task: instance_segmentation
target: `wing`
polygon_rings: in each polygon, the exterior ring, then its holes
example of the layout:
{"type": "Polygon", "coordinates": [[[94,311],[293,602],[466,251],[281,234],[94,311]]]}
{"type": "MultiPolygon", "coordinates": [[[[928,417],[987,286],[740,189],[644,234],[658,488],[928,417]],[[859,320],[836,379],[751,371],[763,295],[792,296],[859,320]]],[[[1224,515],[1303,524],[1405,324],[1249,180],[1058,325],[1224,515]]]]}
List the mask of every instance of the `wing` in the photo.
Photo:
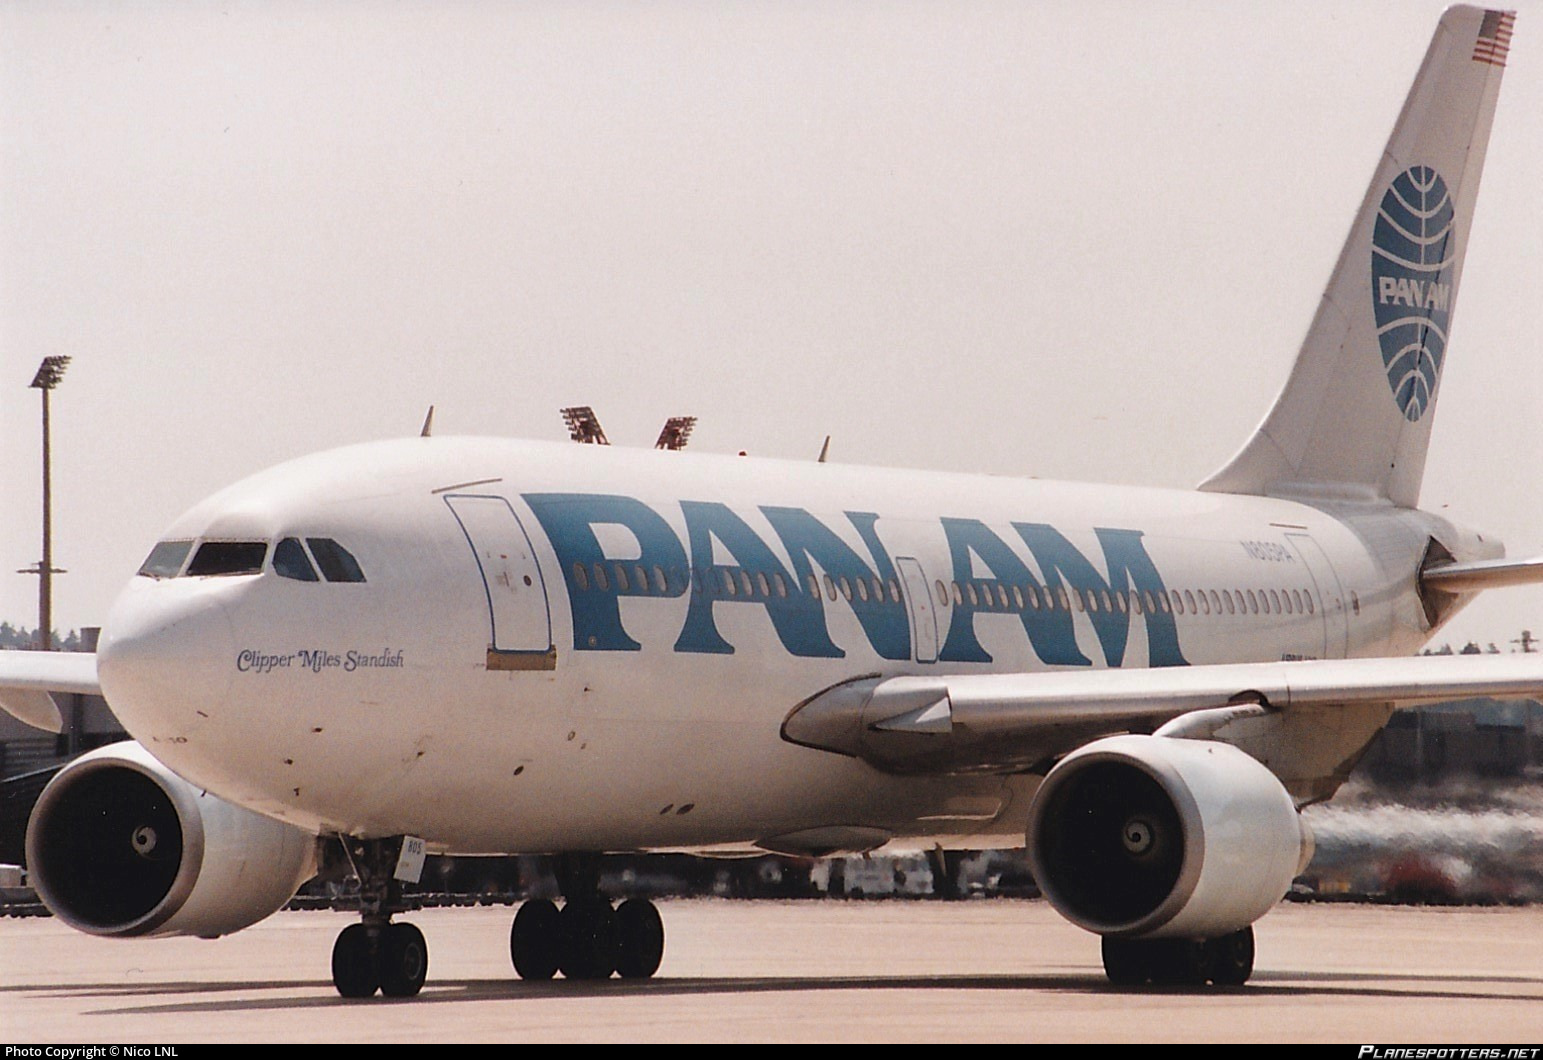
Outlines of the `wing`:
{"type": "Polygon", "coordinates": [[[1208,665],[1154,669],[1081,670],[993,675],[861,678],[832,687],[801,703],[783,722],[783,736],[792,742],[856,757],[884,770],[915,773],[1025,770],[1042,771],[1058,757],[1095,738],[1126,732],[1154,732],[1169,723],[1168,735],[1214,735],[1218,728],[1243,716],[1311,719],[1311,725],[1295,727],[1292,738],[1301,742],[1355,739],[1351,732],[1317,732],[1341,713],[1367,719],[1371,730],[1349,753],[1355,755],[1394,709],[1467,697],[1521,698],[1543,695],[1543,654],[1364,659],[1208,665]]]}
{"type": "Polygon", "coordinates": [[[94,653],[68,652],[0,651],[0,706],[20,720],[37,728],[59,733],[63,728],[63,717],[53,697],[53,693],[101,694],[94,653]]]}

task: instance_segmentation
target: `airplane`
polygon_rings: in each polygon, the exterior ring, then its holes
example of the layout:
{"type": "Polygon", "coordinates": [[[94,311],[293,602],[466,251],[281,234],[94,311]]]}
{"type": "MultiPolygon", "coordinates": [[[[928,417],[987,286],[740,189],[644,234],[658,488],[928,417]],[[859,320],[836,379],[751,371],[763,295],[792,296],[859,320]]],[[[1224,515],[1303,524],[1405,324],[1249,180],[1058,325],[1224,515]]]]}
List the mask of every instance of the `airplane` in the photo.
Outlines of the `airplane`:
{"type": "Polygon", "coordinates": [[[95,655],[0,653],[0,700],[23,721],[58,729],[52,692],[101,692],[134,740],[94,750],[61,770],[38,798],[25,841],[31,881],[52,912],[77,929],[105,937],[222,936],[270,916],[314,873],[358,878],[361,913],[336,939],[330,972],[343,997],[415,996],[427,980],[428,943],[403,915],[425,854],[555,854],[564,901],[525,901],[510,927],[511,964],[524,979],[651,977],[662,961],[665,927],[652,902],[601,896],[597,858],[610,851],[803,854],[1026,846],[1041,892],[1069,921],[1099,936],[1105,973],[1116,983],[1244,984],[1253,972],[1254,926],[1281,898],[1314,849],[1301,809],[1331,797],[1394,710],[1458,696],[1543,693],[1539,656],[1420,658],[1411,655],[1481,590],[1543,581],[1543,559],[1509,560],[1495,538],[1418,508],[1420,485],[1482,164],[1515,15],[1460,5],[1443,14],[1279,399],[1234,458],[1191,492],[500,439],[424,436],[363,444],[292,461],[238,482],[194,507],[170,526],[114,604],[95,655]]]}

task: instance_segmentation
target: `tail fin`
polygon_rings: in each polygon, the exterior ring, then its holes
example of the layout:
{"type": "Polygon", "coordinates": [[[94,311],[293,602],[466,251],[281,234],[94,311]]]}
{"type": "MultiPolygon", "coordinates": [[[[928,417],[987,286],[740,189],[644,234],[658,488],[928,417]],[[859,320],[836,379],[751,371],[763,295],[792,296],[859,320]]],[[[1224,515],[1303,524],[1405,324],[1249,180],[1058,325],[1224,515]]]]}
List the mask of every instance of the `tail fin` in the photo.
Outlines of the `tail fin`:
{"type": "Polygon", "coordinates": [[[1286,385],[1259,429],[1233,460],[1198,488],[1211,492],[1379,497],[1410,508],[1417,504],[1448,333],[1514,14],[1456,5],[1444,13],[1348,237],[1286,385]]]}

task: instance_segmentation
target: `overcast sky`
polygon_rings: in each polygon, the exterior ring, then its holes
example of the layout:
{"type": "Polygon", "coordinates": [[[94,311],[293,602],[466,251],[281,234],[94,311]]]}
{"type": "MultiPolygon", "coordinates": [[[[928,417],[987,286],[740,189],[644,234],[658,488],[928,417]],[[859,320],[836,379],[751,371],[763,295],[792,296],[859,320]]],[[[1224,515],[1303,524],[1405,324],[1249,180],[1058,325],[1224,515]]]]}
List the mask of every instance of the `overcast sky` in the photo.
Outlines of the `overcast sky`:
{"type": "MultiPolygon", "coordinates": [[[[592,403],[614,442],[650,445],[666,415],[699,415],[693,448],[812,459],[828,432],[840,461],[1187,488],[1226,461],[1258,423],[1282,383],[1442,7],[1442,1],[914,3],[74,3],[10,0],[0,6],[0,429],[3,433],[0,619],[36,624],[36,577],[12,573],[40,556],[38,394],[26,387],[42,355],[75,358],[55,399],[56,626],[95,625],[166,525],[207,493],[265,466],[318,449],[415,432],[433,402],[437,432],[565,438],[557,407],[592,403]]],[[[1443,381],[1423,504],[1505,538],[1513,555],[1543,552],[1543,0],[1524,0],[1502,92],[1443,381]]],[[[1543,635],[1543,588],[1488,593],[1445,636],[1505,641],[1526,625],[1543,635]]]]}

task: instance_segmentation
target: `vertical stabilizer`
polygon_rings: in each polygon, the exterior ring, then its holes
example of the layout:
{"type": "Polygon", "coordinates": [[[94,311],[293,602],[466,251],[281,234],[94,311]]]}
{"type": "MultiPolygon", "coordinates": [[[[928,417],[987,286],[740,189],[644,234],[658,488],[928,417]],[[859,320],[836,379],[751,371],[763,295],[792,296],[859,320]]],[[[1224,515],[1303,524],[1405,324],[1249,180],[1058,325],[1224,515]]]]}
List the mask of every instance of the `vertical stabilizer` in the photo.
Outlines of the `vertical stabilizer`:
{"type": "Polygon", "coordinates": [[[1445,11],[1396,124],[1285,387],[1259,429],[1232,461],[1199,487],[1212,492],[1313,496],[1335,495],[1383,498],[1410,508],[1417,503],[1452,316],[1485,153],[1515,14],[1459,5],[1445,11]]]}

